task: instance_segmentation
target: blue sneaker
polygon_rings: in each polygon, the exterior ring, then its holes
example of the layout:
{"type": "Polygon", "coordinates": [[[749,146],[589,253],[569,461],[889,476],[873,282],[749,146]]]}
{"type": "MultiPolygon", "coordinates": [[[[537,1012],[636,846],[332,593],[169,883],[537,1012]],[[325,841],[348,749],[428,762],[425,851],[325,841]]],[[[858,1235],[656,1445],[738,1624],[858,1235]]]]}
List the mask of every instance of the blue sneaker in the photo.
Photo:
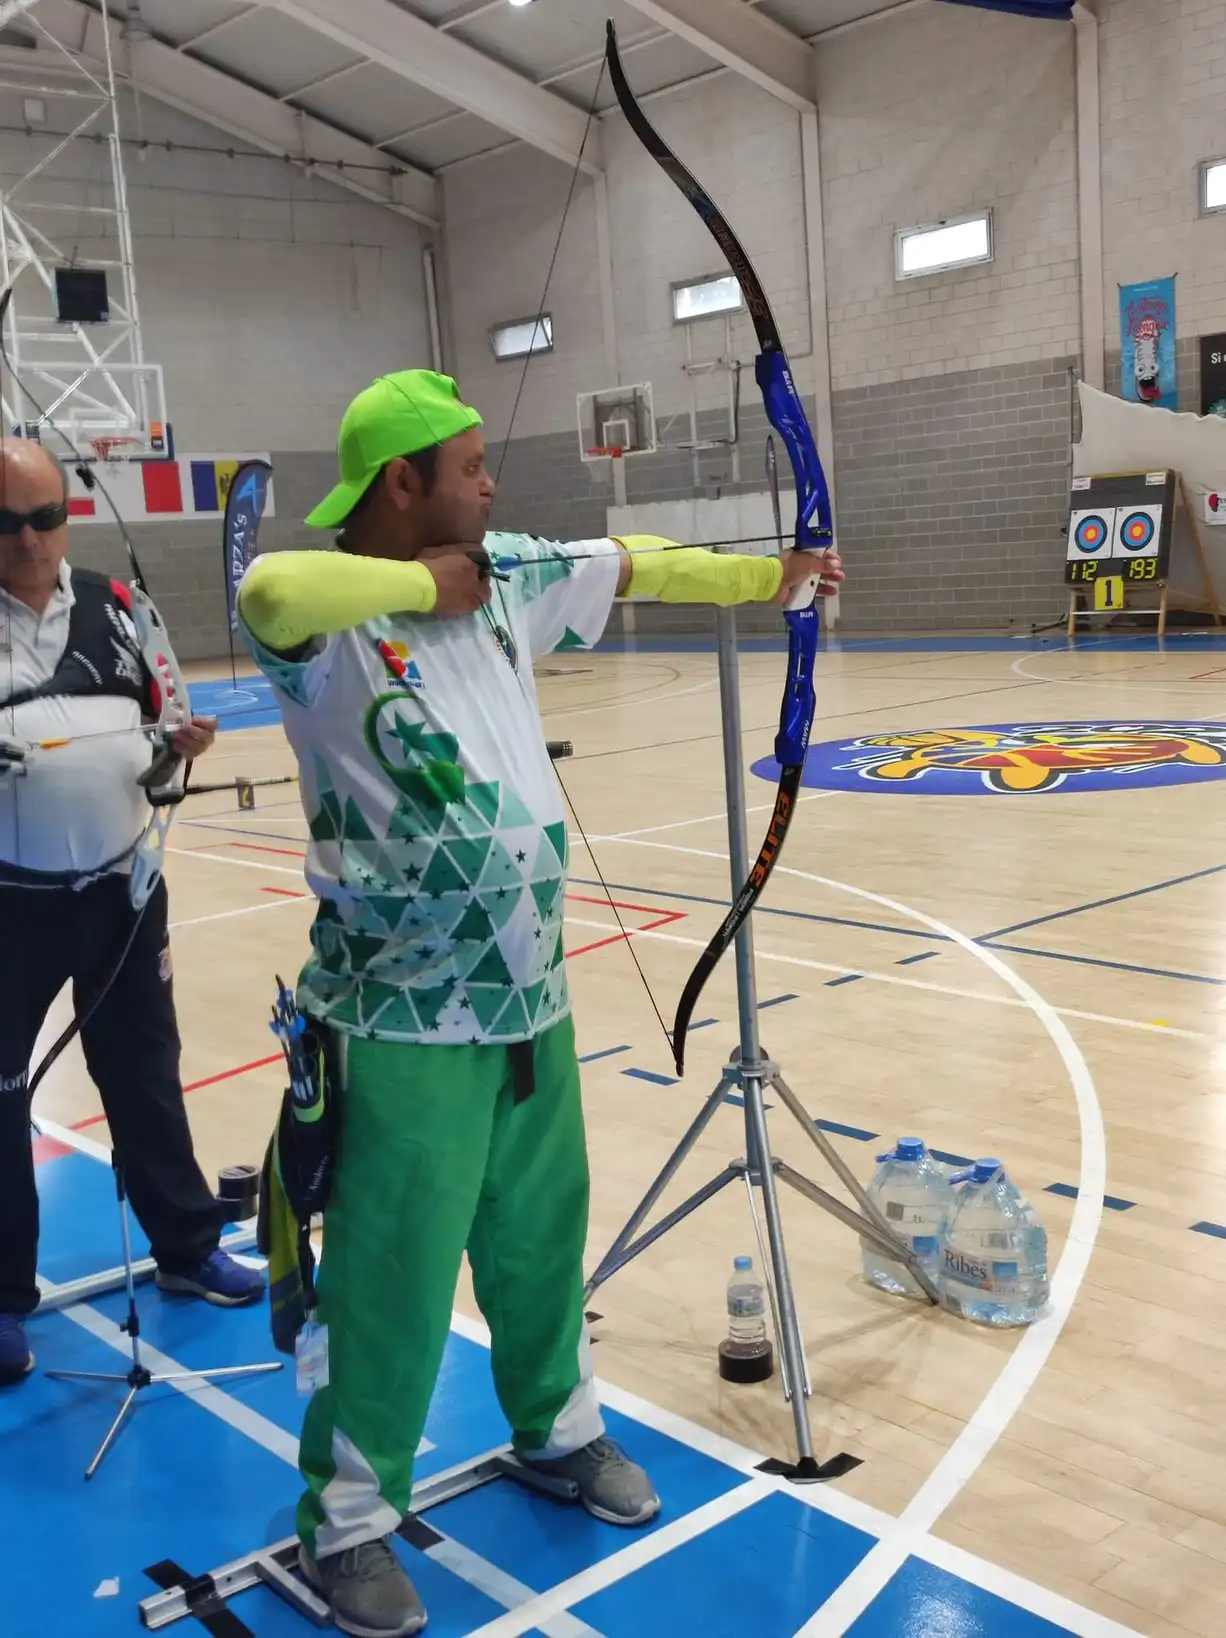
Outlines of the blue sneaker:
{"type": "Polygon", "coordinates": [[[265,1288],[264,1276],[261,1272],[237,1261],[218,1248],[193,1270],[186,1273],[174,1273],[158,1268],[155,1281],[162,1291],[198,1297],[218,1306],[239,1306],[255,1302],[263,1295],[265,1288]]]}
{"type": "Polygon", "coordinates": [[[22,1317],[0,1312],[0,1386],[14,1385],[22,1381],[33,1369],[35,1361],[26,1339],[22,1317]]]}

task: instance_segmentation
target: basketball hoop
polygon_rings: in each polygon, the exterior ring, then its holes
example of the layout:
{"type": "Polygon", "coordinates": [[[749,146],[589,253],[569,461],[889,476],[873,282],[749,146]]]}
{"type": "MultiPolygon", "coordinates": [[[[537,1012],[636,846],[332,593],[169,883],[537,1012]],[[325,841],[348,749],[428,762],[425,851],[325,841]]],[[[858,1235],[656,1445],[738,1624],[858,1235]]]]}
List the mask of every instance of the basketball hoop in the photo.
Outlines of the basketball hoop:
{"type": "Polygon", "coordinates": [[[116,463],[124,459],[124,453],[129,449],[138,447],[139,441],[132,436],[105,436],[90,439],[89,443],[93,452],[93,458],[97,461],[116,463]]]}
{"type": "Polygon", "coordinates": [[[622,459],[625,451],[619,446],[597,446],[588,448],[584,451],[588,459],[622,459]]]}

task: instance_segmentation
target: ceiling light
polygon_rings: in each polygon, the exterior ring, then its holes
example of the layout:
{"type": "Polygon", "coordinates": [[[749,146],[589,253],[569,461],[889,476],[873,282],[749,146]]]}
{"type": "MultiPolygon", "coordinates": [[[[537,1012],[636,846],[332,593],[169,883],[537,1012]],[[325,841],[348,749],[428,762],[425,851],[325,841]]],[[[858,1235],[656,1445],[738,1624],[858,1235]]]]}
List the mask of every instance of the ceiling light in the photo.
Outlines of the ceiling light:
{"type": "Polygon", "coordinates": [[[27,125],[45,124],[47,117],[46,101],[40,97],[25,97],[22,103],[23,115],[27,125]]]}
{"type": "Polygon", "coordinates": [[[532,0],[509,0],[509,4],[514,7],[522,7],[532,3],[532,0]]]}

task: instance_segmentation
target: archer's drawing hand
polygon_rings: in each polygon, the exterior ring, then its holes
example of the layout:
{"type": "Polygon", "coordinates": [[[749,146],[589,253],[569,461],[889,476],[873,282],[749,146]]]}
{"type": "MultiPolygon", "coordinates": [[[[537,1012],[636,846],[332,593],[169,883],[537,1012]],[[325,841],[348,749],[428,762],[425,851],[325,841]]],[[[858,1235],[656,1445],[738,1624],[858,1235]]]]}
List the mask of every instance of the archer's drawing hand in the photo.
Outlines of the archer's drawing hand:
{"type": "Polygon", "coordinates": [[[429,569],[437,587],[437,598],[432,614],[444,618],[474,613],[478,608],[491,600],[491,586],[488,578],[483,578],[482,569],[470,554],[475,550],[472,546],[457,545],[425,548],[416,559],[429,569]]]}
{"type": "Polygon", "coordinates": [[[176,731],[170,740],[174,751],[185,760],[193,760],[201,756],[211,749],[215,741],[218,725],[218,718],[194,716],[190,722],[176,731]]]}
{"type": "Polygon", "coordinates": [[[840,584],[846,579],[840,555],[833,548],[820,553],[797,551],[791,548],[782,554],[783,578],[774,602],[786,605],[796,588],[817,572],[821,577],[817,591],[819,598],[836,595],[840,584]]]}

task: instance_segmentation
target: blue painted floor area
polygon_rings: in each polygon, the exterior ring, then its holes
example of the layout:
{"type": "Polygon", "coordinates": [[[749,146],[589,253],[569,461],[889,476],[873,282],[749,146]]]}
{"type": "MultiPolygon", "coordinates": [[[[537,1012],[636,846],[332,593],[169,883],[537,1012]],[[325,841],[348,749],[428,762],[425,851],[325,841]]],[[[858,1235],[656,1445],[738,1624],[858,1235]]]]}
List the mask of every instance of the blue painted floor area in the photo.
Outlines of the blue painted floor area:
{"type": "MultiPolygon", "coordinates": [[[[92,1482],[82,1474],[123,1399],[123,1383],[51,1382],[46,1368],[124,1372],[129,1354],[94,1337],[67,1312],[33,1316],[29,1329],[39,1368],[22,1386],[0,1392],[0,1561],[20,1570],[20,1597],[7,1597],[0,1627],[6,1638],[85,1633],[102,1638],[141,1632],[138,1604],[156,1590],[144,1570],[168,1558],[190,1575],[202,1575],[260,1546],[292,1535],[299,1488],[294,1451],[304,1408],[291,1369],[215,1388],[221,1398],[201,1400],[164,1385],[147,1389],[92,1482]],[[219,1406],[247,1416],[242,1432],[216,1412],[219,1406]],[[96,1598],[100,1583],[118,1579],[117,1596],[96,1598]]],[[[821,1492],[767,1491],[725,1518],[707,1516],[737,1503],[748,1474],[657,1428],[610,1410],[609,1433],[649,1469],[664,1502],[660,1517],[641,1533],[619,1530],[503,1479],[428,1512],[454,1568],[401,1543],[396,1544],[431,1613],[430,1631],[444,1638],[465,1638],[503,1611],[486,1588],[518,1584],[503,1596],[520,1602],[602,1565],[608,1586],[568,1588],[572,1616],[602,1638],[791,1638],[875,1547],[876,1537],[821,1510],[821,1492]],[[644,1564],[629,1549],[667,1531],[670,1547],[644,1564]]],[[[915,1557],[909,1560],[851,1629],[852,1638],[1051,1638],[1067,1630],[915,1557]]],[[[117,1229],[109,1167],[80,1155],[50,1160],[38,1170],[44,1205],[43,1272],[71,1279],[112,1262],[117,1229]]],[[[142,1340],[184,1369],[272,1361],[267,1305],[227,1312],[143,1286],[138,1295],[142,1340]]],[[[507,1439],[483,1346],[452,1334],[416,1468],[420,1479],[485,1454],[507,1439]]],[[[308,1638],[309,1625],[264,1588],[238,1595],[230,1609],[255,1638],[308,1638]]],[[[127,1303],[119,1292],[99,1298],[85,1312],[119,1322],[127,1303]]],[[[202,1627],[187,1619],[172,1629],[189,1638],[202,1627]]]]}
{"type": "Polygon", "coordinates": [[[216,716],[222,731],[262,726],[280,721],[280,712],[270,682],[258,673],[243,673],[234,681],[204,681],[192,683],[190,691],[192,708],[197,715],[216,716]]]}
{"type": "Polygon", "coordinates": [[[782,1494],[773,1494],[573,1609],[576,1615],[609,1638],[638,1638],[645,1632],[702,1634],[704,1638],[791,1638],[874,1546],[874,1538],[782,1494]],[[645,1627],[647,1609],[654,1625],[645,1627]]]}
{"type": "Polygon", "coordinates": [[[849,1630],[845,1638],[1058,1638],[1068,1630],[921,1560],[911,1557],[849,1630]]]}

